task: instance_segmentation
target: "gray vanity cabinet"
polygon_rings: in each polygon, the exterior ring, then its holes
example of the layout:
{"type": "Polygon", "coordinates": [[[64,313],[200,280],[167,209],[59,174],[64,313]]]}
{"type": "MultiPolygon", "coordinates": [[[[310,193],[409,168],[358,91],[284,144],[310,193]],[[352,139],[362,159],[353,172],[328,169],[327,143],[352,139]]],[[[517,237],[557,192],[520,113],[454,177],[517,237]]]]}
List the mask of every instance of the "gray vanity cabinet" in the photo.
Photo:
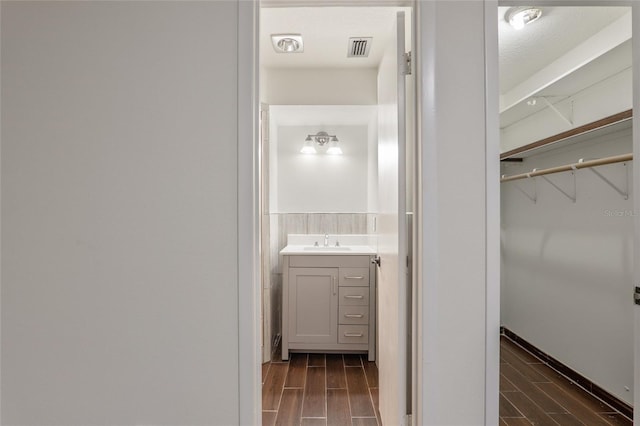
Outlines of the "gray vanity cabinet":
{"type": "Polygon", "coordinates": [[[335,353],[347,353],[368,352],[368,360],[375,361],[375,335],[376,303],[375,268],[369,255],[284,255],[283,268],[284,275],[283,290],[282,359],[289,359],[289,350],[335,353]]]}
{"type": "Polygon", "coordinates": [[[303,343],[332,343],[337,341],[338,300],[336,296],[337,288],[338,268],[289,268],[288,303],[289,312],[288,331],[288,342],[303,343]]]}

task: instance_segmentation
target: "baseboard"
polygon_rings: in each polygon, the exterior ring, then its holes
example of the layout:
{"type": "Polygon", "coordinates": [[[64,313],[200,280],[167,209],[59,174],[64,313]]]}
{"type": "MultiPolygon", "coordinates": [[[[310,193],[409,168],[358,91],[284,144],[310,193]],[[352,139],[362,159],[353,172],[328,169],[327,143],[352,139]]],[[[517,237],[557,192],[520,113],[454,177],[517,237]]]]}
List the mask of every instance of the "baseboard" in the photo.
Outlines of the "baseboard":
{"type": "Polygon", "coordinates": [[[569,379],[585,390],[588,393],[604,402],[631,420],[633,419],[633,407],[605,390],[582,375],[544,352],[505,327],[500,327],[501,335],[504,335],[538,358],[544,363],[569,379]]]}

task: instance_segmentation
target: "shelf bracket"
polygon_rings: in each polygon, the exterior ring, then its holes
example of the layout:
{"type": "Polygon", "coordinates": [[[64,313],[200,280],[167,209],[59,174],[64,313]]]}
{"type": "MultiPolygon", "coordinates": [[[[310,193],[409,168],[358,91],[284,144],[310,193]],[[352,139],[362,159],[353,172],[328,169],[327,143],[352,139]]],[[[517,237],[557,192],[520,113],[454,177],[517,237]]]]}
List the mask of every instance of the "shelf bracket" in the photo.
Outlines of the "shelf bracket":
{"type": "Polygon", "coordinates": [[[575,172],[573,171],[571,172],[573,184],[573,195],[572,195],[561,188],[547,177],[543,175],[540,176],[557,190],[574,203],[575,203],[577,198],[576,195],[576,179],[575,172]]]}
{"type": "MultiPolygon", "coordinates": [[[[534,176],[532,180],[533,184],[533,195],[531,195],[519,185],[516,183],[514,183],[514,186],[525,196],[531,201],[535,204],[537,203],[537,184],[534,176]]],[[[532,176],[527,176],[530,177],[532,176]]]]}
{"type": "Polygon", "coordinates": [[[573,120],[569,118],[564,114],[544,96],[537,97],[543,100],[546,105],[551,109],[564,121],[572,127],[574,126],[573,121],[573,120]]]}
{"type": "Polygon", "coordinates": [[[628,167],[626,167],[626,163],[623,163],[625,170],[625,186],[624,190],[620,189],[618,186],[613,183],[601,173],[594,168],[590,168],[591,171],[609,186],[613,189],[627,201],[629,197],[628,192],[628,167]]]}

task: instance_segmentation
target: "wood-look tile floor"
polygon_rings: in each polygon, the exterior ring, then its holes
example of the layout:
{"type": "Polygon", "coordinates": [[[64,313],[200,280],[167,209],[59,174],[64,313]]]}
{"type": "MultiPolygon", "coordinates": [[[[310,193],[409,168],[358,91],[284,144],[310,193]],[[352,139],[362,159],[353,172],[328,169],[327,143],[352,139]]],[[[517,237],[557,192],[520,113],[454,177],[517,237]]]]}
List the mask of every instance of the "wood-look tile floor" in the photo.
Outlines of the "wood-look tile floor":
{"type": "Polygon", "coordinates": [[[289,361],[276,360],[262,365],[262,387],[263,425],[310,426],[348,426],[381,426],[378,409],[378,372],[375,363],[367,361],[366,355],[314,354],[292,353],[289,361]]]}
{"type": "Polygon", "coordinates": [[[499,413],[501,426],[510,425],[571,425],[602,426],[611,425],[632,425],[631,421],[575,385],[570,381],[544,364],[537,358],[504,336],[501,339],[500,374],[500,402],[499,413]]]}
{"type": "MultiPolygon", "coordinates": [[[[375,363],[366,361],[366,355],[292,354],[289,361],[275,360],[262,366],[262,381],[263,425],[342,426],[382,426],[378,409],[378,373],[375,363]]],[[[550,368],[537,358],[507,338],[502,336],[500,360],[500,426],[540,425],[545,426],[572,426],[576,425],[595,426],[619,425],[632,426],[632,422],[601,401],[590,395],[560,374],[550,368]]]]}

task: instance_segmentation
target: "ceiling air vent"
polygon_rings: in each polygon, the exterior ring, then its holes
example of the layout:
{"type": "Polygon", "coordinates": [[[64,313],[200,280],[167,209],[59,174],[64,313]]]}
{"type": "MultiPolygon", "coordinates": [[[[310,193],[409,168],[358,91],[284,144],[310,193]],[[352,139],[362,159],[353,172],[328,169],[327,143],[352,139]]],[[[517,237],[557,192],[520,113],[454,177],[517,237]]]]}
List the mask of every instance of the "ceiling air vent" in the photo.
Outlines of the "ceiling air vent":
{"type": "Polygon", "coordinates": [[[372,40],[372,37],[355,37],[349,39],[348,52],[348,57],[368,57],[372,40]]]}

